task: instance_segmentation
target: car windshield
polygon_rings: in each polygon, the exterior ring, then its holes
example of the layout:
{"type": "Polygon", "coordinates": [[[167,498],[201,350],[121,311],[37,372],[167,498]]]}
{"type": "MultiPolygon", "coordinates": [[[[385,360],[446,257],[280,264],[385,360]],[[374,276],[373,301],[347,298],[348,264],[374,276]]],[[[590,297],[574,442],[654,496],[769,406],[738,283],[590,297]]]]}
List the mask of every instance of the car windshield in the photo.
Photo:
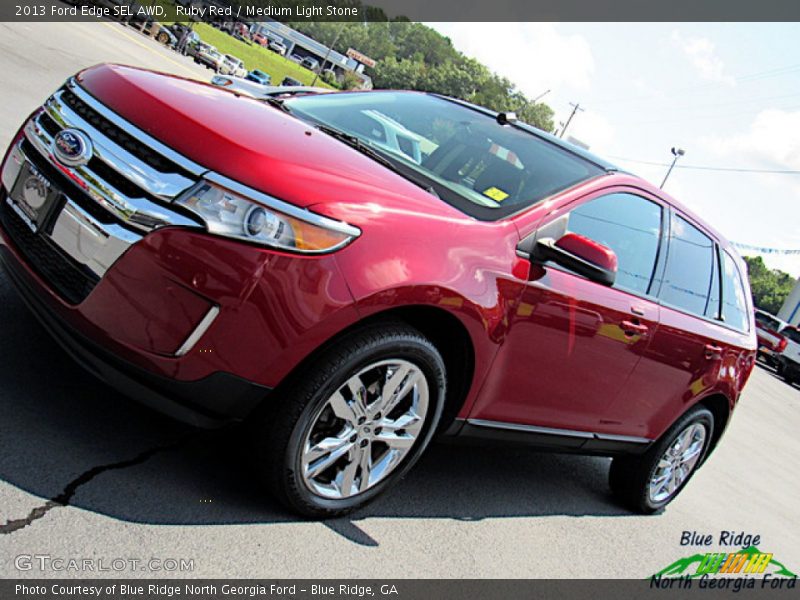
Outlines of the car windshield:
{"type": "Polygon", "coordinates": [[[424,178],[439,197],[474,217],[486,220],[496,220],[540,201],[551,195],[602,173],[601,168],[585,159],[518,127],[500,125],[496,119],[478,110],[430,94],[403,92],[356,92],[299,97],[286,101],[287,107],[298,117],[329,126],[355,137],[362,143],[381,153],[402,169],[424,178]]]}

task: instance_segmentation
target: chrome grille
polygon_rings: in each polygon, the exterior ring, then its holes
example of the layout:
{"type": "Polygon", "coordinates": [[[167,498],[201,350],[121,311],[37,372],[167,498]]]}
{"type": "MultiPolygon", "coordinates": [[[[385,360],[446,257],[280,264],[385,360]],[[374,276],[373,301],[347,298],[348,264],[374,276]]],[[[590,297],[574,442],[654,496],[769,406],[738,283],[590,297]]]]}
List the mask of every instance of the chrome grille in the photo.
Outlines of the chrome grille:
{"type": "Polygon", "coordinates": [[[74,82],[70,82],[45,102],[44,111],[29,122],[25,130],[26,136],[40,154],[63,170],[67,171],[89,197],[126,225],[145,232],[167,225],[200,226],[198,222],[165,206],[195,184],[205,169],[176,153],[117,115],[96,100],[74,82]],[[56,162],[52,152],[53,139],[62,128],[73,128],[85,132],[92,140],[94,155],[88,164],[75,167],[66,167],[56,162]]]}
{"type": "Polygon", "coordinates": [[[134,126],[100,103],[71,80],[45,103],[44,107],[25,126],[23,139],[14,145],[2,171],[2,181],[5,191],[0,190],[0,224],[30,267],[63,299],[70,304],[79,304],[89,295],[106,272],[123,253],[150,231],[162,226],[173,225],[202,228],[203,224],[170,206],[174,199],[197,183],[205,169],[173,151],[134,126]],[[59,193],[58,200],[44,221],[37,224],[31,222],[17,203],[8,196],[25,163],[29,163],[51,183],[59,193]],[[54,139],[64,128],[79,130],[90,138],[93,152],[87,163],[69,166],[55,158],[54,139]]]}

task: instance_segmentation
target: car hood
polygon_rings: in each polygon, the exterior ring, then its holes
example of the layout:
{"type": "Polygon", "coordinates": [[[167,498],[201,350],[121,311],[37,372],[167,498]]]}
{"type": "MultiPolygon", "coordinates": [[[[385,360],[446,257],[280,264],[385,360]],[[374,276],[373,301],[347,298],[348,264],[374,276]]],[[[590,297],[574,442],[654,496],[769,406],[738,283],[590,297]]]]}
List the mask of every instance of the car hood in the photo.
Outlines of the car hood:
{"type": "Polygon", "coordinates": [[[100,65],[81,72],[76,78],[83,88],[100,101],[128,121],[200,165],[250,187],[302,207],[324,204],[377,203],[383,207],[455,217],[461,213],[385,167],[344,144],[272,106],[210,85],[136,68],[114,65],[100,65]]]}

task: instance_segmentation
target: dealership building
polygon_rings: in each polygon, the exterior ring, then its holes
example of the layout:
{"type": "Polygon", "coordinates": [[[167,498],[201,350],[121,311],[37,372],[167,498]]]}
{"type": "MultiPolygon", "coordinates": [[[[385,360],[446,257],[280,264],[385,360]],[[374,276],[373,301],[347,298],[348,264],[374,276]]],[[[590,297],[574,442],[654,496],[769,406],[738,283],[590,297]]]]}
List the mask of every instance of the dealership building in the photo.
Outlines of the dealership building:
{"type": "Polygon", "coordinates": [[[361,82],[361,89],[372,89],[373,85],[370,76],[363,72],[366,66],[374,66],[375,62],[352,49],[344,55],[305,35],[279,22],[272,20],[267,20],[259,23],[251,23],[250,28],[251,34],[259,33],[269,38],[281,41],[287,47],[286,58],[296,57],[300,60],[307,58],[314,58],[321,66],[321,71],[332,70],[339,80],[348,72],[353,73],[361,82]]]}

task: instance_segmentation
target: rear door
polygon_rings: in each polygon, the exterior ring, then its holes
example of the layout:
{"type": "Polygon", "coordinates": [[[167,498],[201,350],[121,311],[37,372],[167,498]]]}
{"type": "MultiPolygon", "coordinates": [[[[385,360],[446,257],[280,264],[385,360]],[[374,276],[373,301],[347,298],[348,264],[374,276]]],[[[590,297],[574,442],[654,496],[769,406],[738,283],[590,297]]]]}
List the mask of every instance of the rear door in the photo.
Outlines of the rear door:
{"type": "Polygon", "coordinates": [[[623,423],[626,434],[655,439],[697,399],[712,393],[722,392],[731,399],[736,398],[752,367],[753,335],[750,331],[750,311],[744,279],[732,257],[718,246],[712,238],[696,224],[680,215],[672,213],[666,263],[659,294],[662,305],[660,324],[641,360],[611,411],[610,419],[623,423]]]}

